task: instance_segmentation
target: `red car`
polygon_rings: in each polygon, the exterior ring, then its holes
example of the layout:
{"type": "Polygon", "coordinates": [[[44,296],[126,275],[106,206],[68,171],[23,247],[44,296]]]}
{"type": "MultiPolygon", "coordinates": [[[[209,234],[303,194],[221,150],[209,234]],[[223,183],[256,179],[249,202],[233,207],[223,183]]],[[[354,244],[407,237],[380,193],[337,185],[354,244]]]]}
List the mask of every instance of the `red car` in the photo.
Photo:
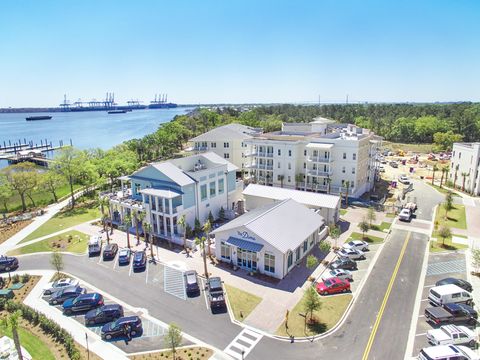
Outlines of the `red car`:
{"type": "Polygon", "coordinates": [[[350,282],[347,280],[343,280],[339,278],[336,277],[327,279],[323,282],[317,283],[316,288],[317,292],[322,295],[326,295],[340,293],[344,293],[350,290],[350,282]]]}

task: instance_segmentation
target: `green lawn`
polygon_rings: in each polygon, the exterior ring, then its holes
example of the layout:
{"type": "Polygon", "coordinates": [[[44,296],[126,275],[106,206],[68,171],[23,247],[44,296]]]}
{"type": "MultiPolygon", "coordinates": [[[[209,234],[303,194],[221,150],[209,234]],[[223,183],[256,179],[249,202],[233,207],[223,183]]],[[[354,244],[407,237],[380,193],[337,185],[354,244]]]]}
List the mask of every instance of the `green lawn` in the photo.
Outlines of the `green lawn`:
{"type": "Polygon", "coordinates": [[[397,143],[386,141],[384,141],[382,145],[383,145],[384,149],[389,149],[393,151],[402,150],[407,152],[410,151],[418,153],[428,153],[432,152],[433,148],[433,144],[411,144],[397,143]]]}
{"type": "MultiPolygon", "coordinates": [[[[50,350],[48,345],[40,340],[36,335],[31,332],[25,327],[21,326],[18,330],[20,339],[21,346],[27,350],[34,360],[56,360],[53,354],[50,350]]],[[[1,327],[0,332],[1,336],[8,335],[6,336],[12,337],[11,330],[1,327]]]]}
{"type": "Polygon", "coordinates": [[[386,217],[391,218],[395,218],[396,216],[396,214],[392,213],[388,213],[387,212],[386,217]]]}
{"type": "Polygon", "coordinates": [[[83,233],[75,230],[71,230],[61,234],[12,250],[9,254],[14,255],[29,254],[39,252],[50,252],[56,250],[64,252],[81,253],[81,254],[85,253],[89,239],[89,235],[83,233]]]}
{"type": "Polygon", "coordinates": [[[347,210],[345,209],[340,209],[339,212],[340,215],[343,216],[347,213],[347,210]]]}
{"type": "Polygon", "coordinates": [[[465,206],[461,205],[455,204],[453,209],[449,211],[447,219],[445,219],[445,210],[442,203],[440,204],[437,211],[435,219],[435,223],[438,223],[440,226],[443,225],[454,228],[463,229],[467,229],[466,222],[465,206]]]}
{"type": "Polygon", "coordinates": [[[239,321],[243,321],[253,310],[262,300],[262,298],[229,285],[225,284],[226,289],[229,302],[235,317],[239,321]],[[242,313],[243,317],[239,314],[242,313]]]}
{"type": "Polygon", "coordinates": [[[305,332],[305,316],[301,316],[305,314],[304,305],[305,295],[289,313],[288,324],[288,329],[285,328],[285,322],[277,329],[276,334],[282,336],[288,336],[292,335],[296,337],[312,336],[323,333],[337,324],[352,299],[352,295],[348,294],[342,295],[320,297],[321,303],[321,308],[313,313],[316,323],[313,325],[308,325],[305,332]]]}
{"type": "Polygon", "coordinates": [[[387,222],[383,222],[379,225],[372,225],[372,230],[382,231],[390,229],[392,223],[387,222]]]}
{"type": "MultiPolygon", "coordinates": [[[[450,191],[449,190],[442,187],[441,189],[438,185],[433,185],[431,182],[427,181],[426,183],[437,190],[438,191],[444,194],[446,194],[450,191]]],[[[454,192],[452,192],[452,196],[455,197],[459,197],[461,196],[454,192]]],[[[437,180],[437,176],[436,174],[436,178],[437,180]]]]}
{"type": "Polygon", "coordinates": [[[349,239],[345,242],[347,242],[351,240],[363,240],[369,243],[373,244],[377,243],[381,243],[385,240],[382,238],[370,235],[369,236],[367,232],[365,235],[365,238],[362,237],[364,236],[360,233],[355,232],[351,234],[349,239]]]}
{"type": "Polygon", "coordinates": [[[100,217],[100,212],[94,204],[89,207],[77,207],[72,210],[67,210],[59,213],[25,238],[20,243],[31,240],[54,233],[62,230],[85,222],[93,220],[100,217]]]}
{"type": "MultiPolygon", "coordinates": [[[[438,241],[431,241],[430,244],[430,251],[432,252],[453,251],[460,250],[468,248],[468,245],[453,243],[451,238],[446,238],[445,241],[445,246],[443,246],[443,241],[442,239],[438,239],[438,241]]],[[[456,235],[455,236],[461,237],[463,236],[456,235]]]]}

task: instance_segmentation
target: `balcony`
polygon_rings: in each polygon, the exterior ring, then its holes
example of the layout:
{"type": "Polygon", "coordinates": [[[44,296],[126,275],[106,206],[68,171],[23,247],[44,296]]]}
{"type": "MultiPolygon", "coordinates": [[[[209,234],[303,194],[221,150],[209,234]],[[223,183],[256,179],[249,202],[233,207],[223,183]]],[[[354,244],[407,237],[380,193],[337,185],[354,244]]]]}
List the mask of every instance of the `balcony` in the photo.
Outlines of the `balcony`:
{"type": "Polygon", "coordinates": [[[327,177],[332,176],[333,172],[332,170],[324,171],[318,170],[320,169],[315,170],[311,169],[308,169],[306,173],[311,176],[327,177]]]}
{"type": "Polygon", "coordinates": [[[258,164],[252,164],[251,167],[252,168],[263,170],[273,170],[273,165],[262,164],[256,163],[258,164]]]}
{"type": "Polygon", "coordinates": [[[333,159],[329,157],[329,158],[322,157],[316,156],[318,157],[312,156],[308,156],[307,159],[309,162],[324,163],[332,163],[333,161],[333,159]]]}
{"type": "Polygon", "coordinates": [[[193,151],[199,152],[203,152],[208,150],[208,147],[206,146],[195,146],[193,149],[193,151]]]}
{"type": "Polygon", "coordinates": [[[273,152],[258,152],[257,155],[259,157],[273,157],[273,152]]]}

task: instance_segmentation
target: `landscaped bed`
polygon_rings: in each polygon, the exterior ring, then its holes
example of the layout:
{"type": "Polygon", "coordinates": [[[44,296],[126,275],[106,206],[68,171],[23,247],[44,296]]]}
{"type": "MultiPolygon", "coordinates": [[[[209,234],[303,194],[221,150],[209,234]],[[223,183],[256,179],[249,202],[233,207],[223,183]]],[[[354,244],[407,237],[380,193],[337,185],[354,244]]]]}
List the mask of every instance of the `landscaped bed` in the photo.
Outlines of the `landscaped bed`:
{"type": "Polygon", "coordinates": [[[436,214],[435,220],[435,224],[437,224],[453,228],[463,229],[467,229],[466,222],[465,205],[454,204],[453,209],[449,211],[445,219],[445,209],[441,203],[438,208],[436,214]]]}
{"type": "Polygon", "coordinates": [[[373,224],[371,227],[372,230],[381,231],[387,230],[391,228],[392,223],[388,222],[383,222],[379,225],[377,225],[373,224]]]}
{"type": "Polygon", "coordinates": [[[261,301],[262,299],[257,296],[229,285],[225,284],[226,291],[231,308],[234,314],[236,320],[243,321],[254,309],[261,301]]]}
{"type": "MultiPolygon", "coordinates": [[[[213,352],[211,349],[203,347],[187,347],[183,348],[177,349],[175,357],[176,360],[203,360],[208,359],[212,356],[213,352]]],[[[169,360],[174,358],[171,352],[167,350],[160,352],[155,352],[146,354],[130,356],[129,358],[133,360],[169,360]]]]}
{"type": "Polygon", "coordinates": [[[346,242],[350,241],[351,240],[362,240],[367,242],[371,244],[381,243],[385,240],[384,239],[379,237],[368,235],[368,233],[365,234],[365,238],[361,233],[353,232],[350,236],[350,237],[346,242]]]}
{"type": "Polygon", "coordinates": [[[89,236],[81,232],[74,230],[72,230],[28,245],[9,251],[9,255],[17,255],[41,252],[47,252],[56,251],[77,253],[81,254],[86,252],[89,236]]]}
{"type": "Polygon", "coordinates": [[[324,296],[320,297],[321,305],[320,310],[314,311],[313,316],[316,322],[312,325],[308,325],[305,329],[305,316],[304,302],[306,298],[305,295],[289,313],[288,322],[288,329],[285,328],[285,320],[275,333],[281,336],[288,336],[301,337],[317,335],[327,331],[336,325],[344,313],[352,298],[352,294],[344,294],[346,295],[324,296]]]}
{"type": "Polygon", "coordinates": [[[4,242],[30,224],[33,220],[24,220],[26,221],[21,221],[11,224],[5,224],[0,226],[0,244],[4,242]]]}
{"type": "MultiPolygon", "coordinates": [[[[432,252],[453,251],[462,250],[468,248],[468,245],[463,244],[455,243],[452,242],[452,238],[450,237],[451,238],[446,238],[444,244],[442,239],[438,238],[437,242],[432,240],[430,243],[430,251],[432,252]]],[[[453,236],[460,237],[465,237],[463,236],[457,235],[453,235],[453,236]]]]}

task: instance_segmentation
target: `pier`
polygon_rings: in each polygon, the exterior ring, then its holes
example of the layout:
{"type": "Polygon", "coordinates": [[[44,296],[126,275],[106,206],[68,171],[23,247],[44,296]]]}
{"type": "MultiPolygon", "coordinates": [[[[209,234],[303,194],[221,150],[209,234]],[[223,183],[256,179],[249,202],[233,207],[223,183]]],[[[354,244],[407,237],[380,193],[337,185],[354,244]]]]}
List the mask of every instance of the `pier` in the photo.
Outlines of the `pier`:
{"type": "Polygon", "coordinates": [[[58,145],[54,145],[52,141],[44,140],[40,140],[40,144],[24,139],[23,140],[19,139],[18,141],[3,141],[3,144],[0,144],[0,160],[6,160],[10,164],[14,164],[26,161],[32,162],[38,165],[47,167],[48,163],[52,161],[52,159],[47,158],[46,153],[52,152],[61,148],[73,146],[71,138],[69,142],[65,143],[61,139],[58,143],[58,145]]]}

